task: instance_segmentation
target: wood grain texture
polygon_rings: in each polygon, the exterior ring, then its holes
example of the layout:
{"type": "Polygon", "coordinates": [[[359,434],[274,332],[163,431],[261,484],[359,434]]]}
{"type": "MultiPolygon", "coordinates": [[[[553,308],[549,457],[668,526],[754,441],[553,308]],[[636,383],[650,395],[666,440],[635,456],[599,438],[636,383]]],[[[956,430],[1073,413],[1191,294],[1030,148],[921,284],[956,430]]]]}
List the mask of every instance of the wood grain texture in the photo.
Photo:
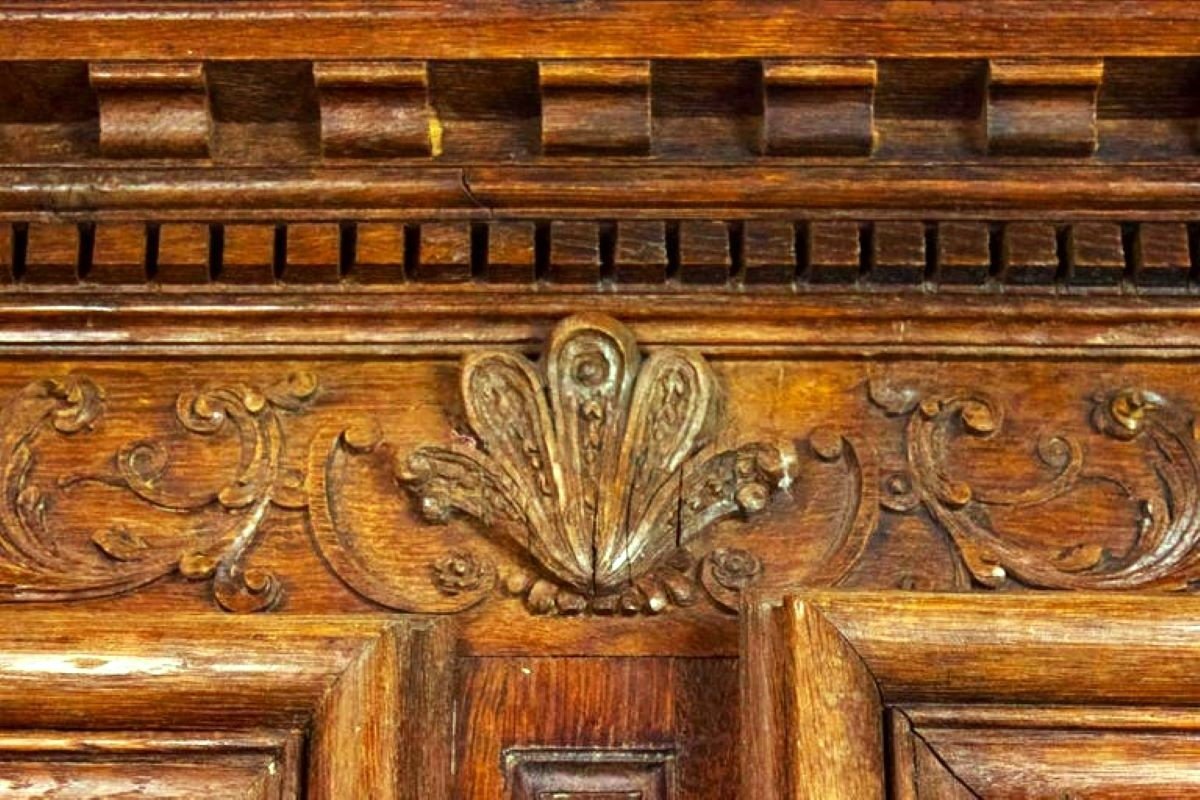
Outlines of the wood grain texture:
{"type": "Polygon", "coordinates": [[[772,60],[763,65],[764,105],[762,152],[769,155],[869,155],[875,147],[874,109],[877,68],[875,61],[832,62],[772,60]]]}
{"type": "Polygon", "coordinates": [[[406,231],[403,225],[391,223],[370,223],[358,226],[355,230],[355,242],[354,261],[350,271],[351,281],[362,284],[402,284],[406,278],[406,231]]]}
{"type": "Polygon", "coordinates": [[[547,277],[554,283],[595,285],[601,277],[602,261],[600,250],[600,229],[596,222],[551,222],[549,230],[550,242],[547,277]]]}
{"type": "Polygon", "coordinates": [[[1051,797],[1192,795],[1192,597],[1200,579],[1200,446],[1196,445],[1198,317],[1200,13],[1186,0],[755,1],[325,0],[13,0],[0,7],[0,681],[0,794],[155,797],[530,797],[540,800],[1051,797]],[[774,599],[810,589],[819,593],[773,612],[774,599]]]}
{"type": "Polygon", "coordinates": [[[78,800],[100,797],[141,798],[173,798],[200,797],[216,791],[231,797],[277,800],[294,797],[300,792],[302,735],[297,731],[104,733],[56,732],[9,733],[0,738],[0,790],[8,797],[27,800],[50,797],[78,800]]]}
{"type": "Polygon", "coordinates": [[[871,232],[872,253],[870,278],[875,282],[888,285],[915,285],[923,283],[929,262],[936,271],[938,264],[936,256],[930,262],[926,254],[928,233],[924,225],[916,222],[882,222],[874,225],[871,232]]]}
{"type": "MultiPolygon", "coordinates": [[[[1192,668],[1194,600],[1121,596],[975,597],[913,593],[817,593],[785,599],[782,606],[752,598],[747,606],[770,641],[759,653],[760,637],[747,638],[746,675],[764,674],[776,692],[812,694],[841,686],[840,702],[829,705],[825,725],[811,725],[812,703],[772,704],[769,694],[747,697],[746,720],[766,720],[765,736],[786,743],[776,751],[782,775],[794,774],[790,796],[804,796],[811,786],[824,786],[813,796],[851,798],[882,791],[885,771],[880,763],[864,764],[865,753],[879,755],[886,726],[892,735],[892,793],[903,798],[1096,796],[1183,797],[1196,792],[1196,777],[1190,765],[1194,734],[1188,675],[1192,668]],[[814,624],[842,656],[817,669],[812,669],[814,624]],[[959,716],[955,703],[1010,704],[977,706],[959,716]],[[879,703],[892,707],[887,726],[879,703]],[[877,789],[858,783],[870,779],[880,782],[877,789]],[[818,731],[832,738],[827,740],[805,733],[818,731]],[[915,719],[903,710],[915,703],[915,719]]],[[[772,773],[744,762],[746,795],[759,797],[755,777],[772,773]]]]}
{"type": "Polygon", "coordinates": [[[999,160],[982,163],[953,159],[931,163],[888,162],[865,164],[796,163],[768,164],[738,162],[699,169],[657,161],[609,166],[596,163],[560,164],[514,164],[501,161],[465,166],[422,164],[389,169],[337,165],[286,169],[240,166],[125,169],[81,164],[68,175],[55,168],[22,166],[0,167],[0,219],[26,223],[50,206],[63,218],[83,221],[121,216],[155,220],[286,221],[300,209],[305,217],[364,220],[486,217],[490,214],[554,220],[565,218],[713,218],[715,213],[735,218],[792,215],[799,219],[830,216],[857,218],[1027,220],[1031,217],[1187,221],[1200,206],[1200,183],[1186,161],[1162,164],[1089,162],[1054,165],[1052,181],[1039,169],[999,160]]]}
{"type": "Polygon", "coordinates": [[[990,231],[986,224],[963,222],[938,223],[936,234],[937,240],[936,277],[940,284],[981,284],[986,281],[991,270],[990,231]]]}
{"type": "Polygon", "coordinates": [[[987,113],[987,131],[988,147],[991,152],[1024,155],[1049,155],[1084,156],[1092,154],[1098,146],[1096,116],[1097,97],[1103,76],[1103,62],[1096,60],[1057,60],[1035,61],[995,60],[989,63],[987,113]]]}
{"type": "Polygon", "coordinates": [[[862,267],[861,228],[853,222],[834,222],[823,221],[810,224],[807,232],[808,264],[807,277],[811,282],[821,284],[851,284],[857,282],[862,267]]]}
{"type": "Polygon", "coordinates": [[[624,0],[604,14],[590,14],[586,8],[563,10],[547,18],[539,5],[496,0],[465,7],[450,0],[421,4],[395,0],[349,11],[332,0],[309,2],[310,14],[294,14],[285,6],[268,14],[254,1],[201,3],[186,11],[168,8],[151,18],[141,20],[117,2],[88,2],[82,15],[71,0],[56,0],[52,4],[18,5],[6,11],[4,50],[19,59],[55,58],[67,46],[83,58],[121,57],[162,58],[206,35],[206,51],[214,58],[244,58],[246,40],[257,41],[257,52],[272,58],[369,57],[380,52],[425,52],[429,58],[459,58],[463,31],[473,31],[473,51],[478,58],[520,58],[532,50],[552,50],[586,58],[639,58],[681,54],[693,57],[790,54],[823,56],[838,48],[850,46],[894,56],[975,55],[1185,55],[1193,53],[1198,24],[1191,3],[1184,0],[1122,4],[1113,9],[1090,0],[1072,0],[1051,9],[1033,0],[966,0],[948,8],[941,5],[902,6],[885,14],[870,0],[840,0],[833,5],[843,14],[776,0],[749,11],[738,0],[709,0],[704,15],[696,15],[688,0],[624,0]],[[662,35],[663,25],[671,25],[672,36],[662,35]]]}
{"type": "Polygon", "coordinates": [[[614,278],[618,283],[639,284],[656,284],[666,281],[670,263],[667,247],[667,225],[661,221],[641,221],[631,220],[618,223],[616,230],[616,241],[614,249],[614,278]]]}
{"type": "Polygon", "coordinates": [[[147,279],[149,232],[144,224],[114,224],[96,225],[90,267],[87,276],[88,280],[100,283],[133,284],[144,283],[147,279]]]}
{"type": "Polygon", "coordinates": [[[427,65],[423,61],[403,62],[318,62],[313,65],[313,77],[319,94],[321,125],[321,146],[323,155],[332,158],[346,158],[406,155],[423,156],[440,154],[442,145],[440,125],[432,112],[429,100],[427,65]]]}
{"type": "Polygon", "coordinates": [[[208,226],[191,223],[172,223],[159,227],[155,263],[154,278],[163,283],[207,283],[211,278],[212,256],[212,232],[208,226]]]}
{"type": "Polygon", "coordinates": [[[1134,261],[1137,282],[1167,285],[1180,285],[1186,282],[1191,266],[1189,251],[1189,236],[1186,226],[1176,223],[1160,223],[1139,228],[1136,240],[1134,261]]]}
{"type": "Polygon", "coordinates": [[[89,80],[98,97],[100,120],[99,146],[102,156],[118,158],[203,158],[208,156],[212,124],[204,66],[199,62],[167,62],[151,64],[100,62],[89,65],[89,80]]]}
{"type": "Polygon", "coordinates": [[[1089,597],[1057,595],[1032,598],[1012,596],[924,599],[917,595],[884,598],[867,594],[860,599],[845,597],[847,610],[854,608],[854,623],[839,620],[840,599],[825,612],[868,665],[886,701],[901,697],[910,701],[962,698],[1050,703],[1089,702],[1186,705],[1191,695],[1187,678],[1195,641],[1191,638],[1193,600],[1188,598],[1089,597]],[[950,648],[957,652],[949,671],[931,670],[927,665],[940,663],[935,653],[950,648]],[[865,615],[874,602],[888,610],[867,622],[865,615]],[[1154,682],[1131,682],[1130,677],[1152,671],[1154,682]],[[905,622],[905,609],[912,609],[915,616],[905,622]],[[993,634],[993,630],[1005,630],[1003,639],[993,634]]]}
{"type": "Polygon", "coordinates": [[[1196,736],[1174,732],[1151,734],[1115,730],[1080,733],[1058,730],[1024,730],[1014,731],[920,729],[920,736],[955,776],[978,796],[1007,800],[1028,797],[1034,788],[1045,796],[1078,796],[1104,798],[1138,797],[1153,800],[1176,798],[1195,792],[1200,783],[1196,767],[1196,736]]]}
{"type": "MultiPolygon", "coordinates": [[[[886,795],[883,774],[883,744],[880,728],[882,706],[871,674],[850,645],[817,608],[796,601],[787,608],[790,619],[782,623],[785,639],[776,652],[779,657],[791,661],[786,668],[793,676],[782,690],[786,743],[783,756],[787,778],[787,796],[819,798],[882,798],[886,795]]],[[[755,796],[754,778],[744,791],[755,796]]]]}
{"type": "Polygon", "coordinates": [[[231,291],[224,283],[255,287],[322,285],[327,288],[444,291],[442,284],[457,283],[479,292],[498,286],[543,282],[550,289],[644,291],[649,287],[676,292],[777,293],[780,287],[803,293],[825,286],[930,292],[996,291],[989,278],[1020,286],[1023,292],[1053,295],[1068,287],[1111,292],[1116,288],[1149,296],[1179,294],[1191,284],[1190,230],[1186,223],[1121,223],[1096,219],[1073,221],[948,221],[933,223],[899,219],[831,220],[734,218],[669,220],[639,219],[599,222],[521,220],[412,222],[293,222],[281,225],[103,222],[74,232],[59,228],[19,225],[10,256],[12,274],[31,284],[53,283],[65,291],[94,283],[118,285],[154,295],[160,283],[208,283],[212,292],[231,291]],[[213,248],[214,235],[229,245],[213,248]]]}
{"type": "Polygon", "coordinates": [[[541,130],[543,151],[549,153],[585,153],[646,154],[650,148],[650,63],[646,61],[576,61],[543,61],[539,63],[542,113],[541,130]]]}
{"type": "Polygon", "coordinates": [[[509,790],[556,792],[620,792],[645,791],[647,797],[722,798],[736,791],[736,724],[729,711],[712,711],[736,692],[736,669],[732,659],[608,658],[562,659],[525,657],[509,659],[470,659],[465,662],[465,678],[460,691],[460,712],[466,732],[459,744],[463,766],[457,797],[503,796],[505,781],[509,790]],[[556,709],[552,715],[538,712],[548,706],[556,709]]]}
{"type": "MultiPolygon", "coordinates": [[[[444,772],[445,738],[449,735],[446,636],[427,624],[345,619],[296,619],[283,623],[164,615],[134,618],[108,617],[101,627],[85,616],[42,614],[8,614],[12,626],[4,636],[0,667],[5,673],[0,701],[9,732],[0,745],[14,754],[86,753],[96,772],[111,759],[119,774],[121,759],[136,755],[166,757],[167,767],[153,780],[187,787],[188,764],[216,760],[218,777],[223,764],[234,767],[258,750],[270,756],[257,768],[266,774],[239,788],[249,797],[298,797],[301,763],[293,737],[310,727],[305,797],[333,798],[365,792],[381,798],[449,796],[444,772]],[[113,729],[227,730],[234,725],[243,733],[148,734],[144,740],[104,732],[113,729]],[[71,739],[42,729],[90,730],[71,739]],[[31,729],[25,738],[14,738],[15,729],[31,729]],[[284,732],[272,740],[269,729],[284,732]],[[182,765],[172,772],[172,759],[182,765]]],[[[94,780],[86,769],[68,778],[50,775],[47,779],[72,784],[94,780]]]]}
{"type": "Polygon", "coordinates": [[[537,267],[536,246],[536,226],[529,222],[498,222],[487,226],[487,247],[485,272],[488,282],[529,284],[535,280],[537,267]]]}
{"type": "Polygon", "coordinates": [[[32,283],[73,283],[81,277],[81,265],[86,266],[87,261],[84,257],[83,232],[77,225],[66,223],[44,223],[31,225],[27,228],[24,264],[19,270],[22,280],[32,283]]]}
{"type": "Polygon", "coordinates": [[[747,285],[765,284],[792,286],[798,266],[796,247],[797,235],[794,225],[787,222],[765,221],[749,221],[742,228],[742,256],[743,264],[742,281],[747,285]]]}
{"type": "Polygon", "coordinates": [[[977,800],[978,795],[965,785],[946,765],[925,739],[915,733],[911,721],[905,713],[897,709],[891,709],[887,712],[890,725],[890,736],[889,743],[891,750],[890,791],[897,800],[977,800]]]}
{"type": "Polygon", "coordinates": [[[730,230],[726,224],[718,221],[689,220],[680,224],[678,232],[679,246],[679,276],[682,283],[724,285],[729,282],[733,268],[730,240],[730,230]]]}
{"type": "Polygon", "coordinates": [[[286,244],[281,280],[290,283],[337,283],[341,276],[341,230],[335,223],[306,223],[286,226],[286,244]]]}
{"type": "Polygon", "coordinates": [[[218,281],[234,284],[274,283],[276,277],[276,246],[277,230],[275,226],[265,225],[243,225],[225,226],[221,232],[221,257],[216,275],[218,281]]]}

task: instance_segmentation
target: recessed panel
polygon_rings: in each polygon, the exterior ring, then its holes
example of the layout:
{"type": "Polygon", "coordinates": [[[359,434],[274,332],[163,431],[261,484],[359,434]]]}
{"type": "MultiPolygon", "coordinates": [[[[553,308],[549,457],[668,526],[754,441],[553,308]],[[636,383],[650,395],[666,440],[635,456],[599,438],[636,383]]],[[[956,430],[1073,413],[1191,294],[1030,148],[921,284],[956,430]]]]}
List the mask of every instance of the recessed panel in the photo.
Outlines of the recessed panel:
{"type": "Polygon", "coordinates": [[[505,762],[511,789],[511,800],[666,800],[673,797],[674,754],[666,750],[608,749],[568,749],[558,750],[516,749],[506,753],[505,762]]]}

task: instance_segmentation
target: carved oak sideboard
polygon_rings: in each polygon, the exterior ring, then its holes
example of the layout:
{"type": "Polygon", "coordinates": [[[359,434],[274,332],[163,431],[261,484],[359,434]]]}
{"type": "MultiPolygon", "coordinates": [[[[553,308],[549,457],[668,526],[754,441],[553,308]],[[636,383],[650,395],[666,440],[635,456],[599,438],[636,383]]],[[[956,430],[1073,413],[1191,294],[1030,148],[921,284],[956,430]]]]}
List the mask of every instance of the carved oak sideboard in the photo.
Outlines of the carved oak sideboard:
{"type": "Polygon", "coordinates": [[[1200,383],[1200,8],[1191,0],[282,0],[0,0],[0,797],[635,800],[1200,797],[1194,669],[1200,644],[1200,383]]]}

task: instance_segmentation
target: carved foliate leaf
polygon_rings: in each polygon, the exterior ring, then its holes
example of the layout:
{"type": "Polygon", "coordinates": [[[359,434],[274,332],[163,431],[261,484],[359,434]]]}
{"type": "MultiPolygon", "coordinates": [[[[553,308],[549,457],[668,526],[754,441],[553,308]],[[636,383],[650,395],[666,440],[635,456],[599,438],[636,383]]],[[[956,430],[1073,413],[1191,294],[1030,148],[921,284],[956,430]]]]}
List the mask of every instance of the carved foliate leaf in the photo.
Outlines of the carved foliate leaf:
{"type": "Polygon", "coordinates": [[[141,560],[151,548],[143,537],[123,527],[115,527],[100,531],[93,535],[93,541],[99,549],[112,559],[125,562],[141,560]]]}
{"type": "Polygon", "coordinates": [[[596,539],[610,529],[605,520],[614,515],[613,504],[619,502],[621,491],[613,491],[621,478],[623,467],[622,435],[627,425],[634,386],[642,364],[633,335],[622,326],[608,326],[589,317],[576,317],[561,324],[552,337],[546,353],[544,367],[561,461],[559,476],[563,492],[563,527],[578,562],[584,565],[583,581],[571,581],[577,587],[587,589],[597,579],[596,566],[611,561],[611,548],[596,539]]]}

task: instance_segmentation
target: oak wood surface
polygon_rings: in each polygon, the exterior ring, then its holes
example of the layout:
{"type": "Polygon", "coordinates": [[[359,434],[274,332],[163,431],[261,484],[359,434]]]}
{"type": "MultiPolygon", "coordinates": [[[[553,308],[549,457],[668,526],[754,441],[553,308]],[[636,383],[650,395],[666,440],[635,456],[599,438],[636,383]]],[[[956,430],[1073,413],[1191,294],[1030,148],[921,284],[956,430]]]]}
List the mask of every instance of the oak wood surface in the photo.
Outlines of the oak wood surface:
{"type": "Polygon", "coordinates": [[[23,59],[59,57],[54,41],[81,57],[94,58],[115,54],[135,58],[159,58],[201,35],[210,58],[236,58],[244,55],[246,38],[256,41],[258,51],[275,58],[354,57],[379,53],[449,59],[461,56],[464,26],[469,26],[472,55],[477,58],[514,58],[536,53],[589,57],[773,55],[781,51],[801,55],[832,55],[853,48],[885,55],[1000,54],[1032,55],[1103,54],[1188,54],[1195,51],[1195,6],[1185,0],[1158,0],[1154,2],[1073,0],[1049,7],[1037,0],[961,0],[938,4],[868,0],[827,0],[812,5],[777,0],[749,5],[733,0],[708,0],[700,14],[689,0],[618,0],[597,13],[586,7],[561,6],[534,0],[494,0],[465,6],[452,0],[401,0],[364,4],[334,0],[264,3],[258,0],[164,4],[149,16],[139,2],[56,0],[49,2],[6,2],[4,50],[23,59]],[[660,31],[664,22],[672,27],[669,37],[660,31]]]}
{"type": "Polygon", "coordinates": [[[32,781],[51,796],[60,789],[88,796],[199,796],[197,770],[204,770],[208,781],[223,781],[228,796],[295,797],[304,785],[305,796],[328,798],[362,795],[385,798],[446,796],[448,776],[441,770],[449,734],[447,711],[451,680],[445,633],[426,623],[341,618],[221,619],[183,615],[108,615],[101,622],[90,615],[9,611],[0,646],[0,714],[7,732],[0,742],[10,772],[18,761],[46,757],[44,768],[17,769],[9,783],[32,781]],[[122,782],[152,794],[112,794],[122,782]],[[71,757],[82,761],[77,770],[69,766],[71,757]]]}
{"type": "Polygon", "coordinates": [[[1126,595],[982,596],[862,592],[826,592],[784,598],[782,607],[761,598],[748,608],[773,635],[765,648],[760,637],[746,639],[747,674],[767,676],[768,690],[748,698],[745,720],[757,736],[781,743],[777,749],[752,748],[744,765],[744,794],[770,796],[782,786],[788,797],[853,798],[883,792],[888,779],[899,797],[1191,797],[1199,790],[1191,767],[1194,732],[1191,685],[1195,603],[1191,598],[1159,599],[1126,595]],[[862,764],[862,753],[882,754],[881,737],[890,733],[890,766],[862,764]],[[813,648],[813,626],[820,626],[827,645],[813,648]],[[823,657],[823,669],[805,669],[801,663],[823,657]],[[793,692],[801,699],[794,705],[774,699],[793,692]],[[834,685],[853,686],[844,696],[828,693],[834,685]],[[834,715],[825,725],[812,725],[813,716],[834,715]],[[890,709],[890,729],[878,703],[890,709]],[[776,774],[795,776],[781,785],[776,774]]]}
{"type": "Polygon", "coordinates": [[[1186,796],[1194,789],[1193,593],[1200,575],[1200,449],[1196,436],[1200,266],[1200,10],[1189,0],[595,0],[138,0],[1,0],[0,33],[0,795],[661,800],[1186,796]],[[956,592],[819,595],[790,619],[741,605],[806,589],[956,592]]]}

